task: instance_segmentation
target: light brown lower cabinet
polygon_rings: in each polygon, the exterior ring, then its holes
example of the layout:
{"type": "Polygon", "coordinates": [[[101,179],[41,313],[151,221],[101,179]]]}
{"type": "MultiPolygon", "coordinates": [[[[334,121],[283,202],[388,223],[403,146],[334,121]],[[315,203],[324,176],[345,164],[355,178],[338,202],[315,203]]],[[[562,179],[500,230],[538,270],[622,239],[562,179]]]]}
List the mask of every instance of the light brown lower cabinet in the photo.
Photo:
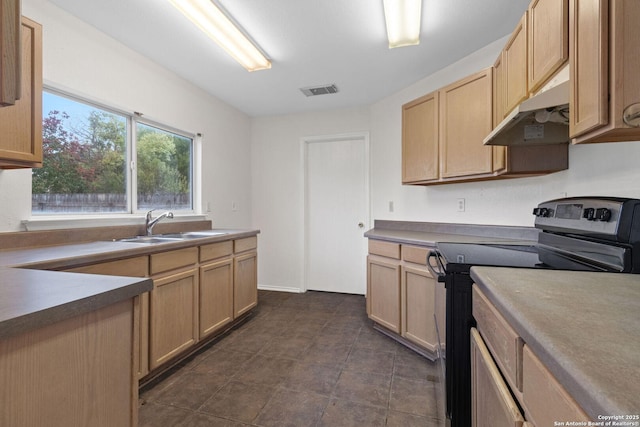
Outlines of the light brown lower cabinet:
{"type": "Polygon", "coordinates": [[[564,421],[581,422],[592,421],[572,397],[534,353],[502,315],[497,308],[475,284],[473,290],[473,314],[479,329],[471,328],[472,403],[472,425],[480,427],[499,426],[520,426],[526,418],[525,426],[533,427],[552,426],[564,421]]]}
{"type": "Polygon", "coordinates": [[[439,285],[426,266],[426,259],[430,248],[369,239],[369,255],[367,259],[367,312],[370,319],[402,338],[401,342],[410,347],[416,344],[420,352],[426,349],[425,355],[436,355],[438,348],[438,337],[436,331],[436,317],[440,328],[440,337],[444,340],[444,328],[445,296],[444,287],[439,285]]]}
{"type": "Polygon", "coordinates": [[[400,266],[398,261],[388,260],[375,255],[369,255],[367,259],[368,280],[367,281],[367,304],[369,311],[369,316],[373,321],[398,334],[401,332],[401,328],[400,305],[401,301],[400,278],[400,266]]]}
{"type": "Polygon", "coordinates": [[[82,273],[139,277],[152,277],[155,288],[150,292],[142,294],[134,299],[134,325],[137,339],[136,362],[136,379],[141,379],[154,371],[158,372],[166,363],[187,352],[200,341],[213,337],[236,319],[244,315],[257,306],[257,236],[212,243],[129,258],[69,268],[65,271],[82,273]]]}
{"type": "Polygon", "coordinates": [[[404,309],[402,315],[402,336],[433,352],[436,352],[436,344],[435,321],[433,317],[435,302],[435,291],[436,283],[430,272],[425,268],[419,268],[411,266],[402,266],[402,301],[401,305],[404,309]]]}
{"type": "Polygon", "coordinates": [[[18,335],[0,340],[0,426],[81,426],[104,427],[137,425],[138,383],[135,374],[135,363],[136,334],[134,330],[134,308],[133,299],[129,299],[18,335]]]}
{"type": "Polygon", "coordinates": [[[234,319],[246,313],[252,309],[257,305],[257,252],[251,252],[249,253],[235,256],[234,261],[234,319]]]}
{"type": "Polygon", "coordinates": [[[233,261],[231,257],[220,259],[200,266],[200,280],[199,313],[200,317],[199,322],[199,336],[201,339],[207,337],[234,320],[233,302],[234,298],[233,273],[233,261]]]}
{"type": "Polygon", "coordinates": [[[524,419],[511,394],[480,335],[474,327],[471,331],[471,376],[472,412],[472,427],[522,427],[524,419]]]}
{"type": "Polygon", "coordinates": [[[194,345],[198,340],[198,269],[193,268],[182,271],[159,278],[154,278],[154,288],[151,292],[150,303],[150,337],[149,342],[150,370],[157,368],[194,345]]]}
{"type": "Polygon", "coordinates": [[[405,338],[436,355],[438,344],[438,337],[436,331],[436,317],[439,317],[438,324],[441,329],[439,337],[444,338],[445,328],[444,314],[445,306],[445,300],[444,285],[438,285],[438,283],[426,266],[426,260],[430,248],[408,245],[401,245],[402,254],[401,275],[401,310],[402,316],[401,335],[405,338]]]}
{"type": "Polygon", "coordinates": [[[242,239],[238,239],[234,241],[234,304],[234,319],[248,312],[257,305],[257,239],[255,236],[242,239]]]}
{"type": "Polygon", "coordinates": [[[593,420],[585,414],[581,408],[526,344],[523,350],[523,406],[527,414],[527,419],[537,426],[553,425],[560,420],[582,421],[587,422],[593,420]]]}
{"type": "MultiPolygon", "coordinates": [[[[135,356],[136,362],[136,377],[140,379],[149,373],[149,325],[148,321],[149,311],[149,292],[146,292],[134,298],[134,326],[137,336],[137,351],[135,356]]],[[[111,275],[115,275],[144,278],[149,276],[149,256],[140,256],[121,260],[109,261],[68,269],[65,271],[90,274],[111,275]]]]}

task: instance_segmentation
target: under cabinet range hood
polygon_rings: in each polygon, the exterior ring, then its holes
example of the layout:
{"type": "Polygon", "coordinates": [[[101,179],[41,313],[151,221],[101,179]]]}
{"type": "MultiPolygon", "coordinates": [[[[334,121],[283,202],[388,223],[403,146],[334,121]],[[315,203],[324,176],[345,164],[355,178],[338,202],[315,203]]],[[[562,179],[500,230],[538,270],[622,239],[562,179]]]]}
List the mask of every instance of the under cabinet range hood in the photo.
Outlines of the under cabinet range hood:
{"type": "Polygon", "coordinates": [[[494,129],[483,141],[485,145],[497,145],[501,146],[559,144],[569,142],[569,92],[568,69],[560,71],[557,78],[549,84],[551,87],[524,101],[518,106],[500,123],[494,129]]]}

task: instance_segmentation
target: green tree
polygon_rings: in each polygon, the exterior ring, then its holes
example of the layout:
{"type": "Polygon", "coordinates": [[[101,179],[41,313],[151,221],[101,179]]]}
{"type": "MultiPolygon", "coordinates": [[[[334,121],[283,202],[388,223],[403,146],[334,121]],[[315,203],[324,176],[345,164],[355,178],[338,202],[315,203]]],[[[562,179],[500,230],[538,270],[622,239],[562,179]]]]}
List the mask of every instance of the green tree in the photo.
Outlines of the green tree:
{"type": "Polygon", "coordinates": [[[122,194],[126,192],[125,157],[125,122],[117,116],[104,112],[92,111],[85,123],[81,124],[79,130],[73,131],[67,129],[68,113],[53,110],[43,120],[43,168],[34,170],[32,190],[34,194],[51,193],[66,194],[89,193],[111,193],[122,194]]]}
{"type": "Polygon", "coordinates": [[[166,133],[143,130],[139,132],[137,144],[138,193],[140,198],[151,198],[155,195],[175,194],[186,193],[189,189],[188,175],[186,176],[179,171],[178,166],[176,145],[173,140],[172,136],[166,133]]]}
{"type": "Polygon", "coordinates": [[[69,118],[65,112],[52,111],[43,120],[43,168],[33,169],[33,178],[32,191],[37,194],[52,193],[83,193],[88,189],[82,177],[79,165],[85,155],[84,150],[76,135],[68,131],[64,126],[64,121],[69,118]]]}

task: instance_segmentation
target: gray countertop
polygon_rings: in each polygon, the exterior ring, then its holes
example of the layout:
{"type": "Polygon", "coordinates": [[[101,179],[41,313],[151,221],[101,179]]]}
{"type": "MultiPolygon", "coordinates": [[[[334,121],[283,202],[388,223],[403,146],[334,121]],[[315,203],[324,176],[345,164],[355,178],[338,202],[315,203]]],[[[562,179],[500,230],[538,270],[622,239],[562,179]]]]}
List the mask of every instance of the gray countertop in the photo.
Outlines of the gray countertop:
{"type": "Polygon", "coordinates": [[[0,268],[0,339],[15,335],[106,306],[138,295],[152,289],[153,283],[151,279],[111,276],[105,276],[8,268],[0,268]]]}
{"type": "Polygon", "coordinates": [[[205,244],[257,235],[259,230],[225,230],[226,234],[217,235],[195,239],[178,240],[152,244],[115,241],[103,241],[18,250],[0,252],[0,266],[6,266],[43,269],[63,269],[103,261],[132,257],[138,255],[144,255],[192,246],[205,244]]]}
{"type": "Polygon", "coordinates": [[[640,275],[483,267],[472,267],[471,277],[533,351],[594,421],[600,415],[640,415],[640,275]]]}
{"type": "Polygon", "coordinates": [[[533,242],[537,241],[538,230],[530,227],[520,227],[504,226],[438,223],[376,220],[373,228],[363,235],[368,238],[422,246],[435,247],[438,242],[471,243],[503,243],[529,241],[533,242]]]}
{"type": "Polygon", "coordinates": [[[151,290],[154,284],[151,279],[83,274],[54,271],[39,271],[69,268],[99,262],[120,259],[215,242],[252,236],[258,234],[259,230],[227,230],[226,234],[186,240],[149,244],[112,241],[108,241],[56,246],[0,252],[0,339],[33,329],[80,314],[97,309],[151,290]]]}

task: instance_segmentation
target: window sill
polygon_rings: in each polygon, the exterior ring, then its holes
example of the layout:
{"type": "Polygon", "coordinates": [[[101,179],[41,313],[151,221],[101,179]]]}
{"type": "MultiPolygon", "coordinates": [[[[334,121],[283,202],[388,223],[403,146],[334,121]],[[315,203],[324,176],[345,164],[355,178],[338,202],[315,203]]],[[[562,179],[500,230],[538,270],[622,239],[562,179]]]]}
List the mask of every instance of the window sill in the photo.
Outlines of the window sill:
{"type": "MultiPolygon", "coordinates": [[[[33,217],[27,220],[23,220],[22,223],[25,231],[39,231],[83,228],[134,225],[145,224],[145,214],[123,214],[121,215],[112,215],[108,216],[102,215],[93,215],[41,216],[33,217]]],[[[198,214],[191,213],[187,214],[175,214],[174,221],[185,222],[207,220],[207,216],[203,214],[198,214]]]]}

